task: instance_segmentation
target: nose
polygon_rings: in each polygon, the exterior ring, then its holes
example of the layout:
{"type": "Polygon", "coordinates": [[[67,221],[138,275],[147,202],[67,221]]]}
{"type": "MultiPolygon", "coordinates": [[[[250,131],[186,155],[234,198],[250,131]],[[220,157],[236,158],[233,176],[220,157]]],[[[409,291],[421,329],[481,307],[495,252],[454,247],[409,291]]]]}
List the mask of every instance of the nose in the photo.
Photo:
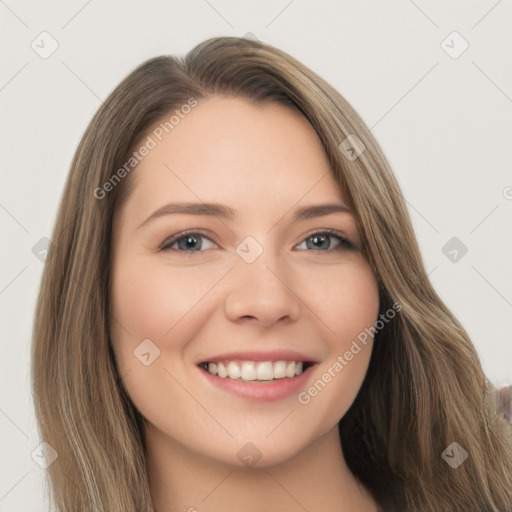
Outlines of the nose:
{"type": "Polygon", "coordinates": [[[263,327],[269,327],[279,322],[295,322],[299,316],[301,308],[301,301],[298,295],[298,290],[294,289],[288,272],[279,271],[274,263],[270,264],[269,259],[261,257],[251,264],[239,259],[230,275],[229,288],[225,303],[225,314],[232,322],[251,321],[263,327]]]}

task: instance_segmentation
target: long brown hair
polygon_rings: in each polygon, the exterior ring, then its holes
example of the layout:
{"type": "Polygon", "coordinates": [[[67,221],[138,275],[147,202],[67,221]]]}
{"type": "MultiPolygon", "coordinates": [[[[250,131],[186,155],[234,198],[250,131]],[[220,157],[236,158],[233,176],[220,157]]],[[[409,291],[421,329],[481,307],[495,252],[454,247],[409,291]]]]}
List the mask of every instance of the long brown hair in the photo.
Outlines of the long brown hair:
{"type": "Polygon", "coordinates": [[[119,84],[94,115],[76,151],[63,194],[44,271],[35,315],[32,351],[33,398],[40,435],[59,455],[47,470],[51,498],[57,511],[149,512],[153,510],[146,471],[143,418],[128,397],[119,374],[109,336],[111,322],[110,291],[112,223],[115,213],[130,192],[132,172],[119,173],[150,129],[192,98],[200,102],[214,95],[245,97],[256,105],[276,101],[300,110],[321,139],[332,168],[332,173],[356,215],[363,241],[363,250],[378,279],[382,312],[399,303],[402,311],[377,333],[367,375],[353,404],[338,425],[346,463],[384,509],[430,512],[512,511],[512,428],[492,407],[494,388],[484,375],[477,353],[464,329],[439,298],[427,277],[403,197],[386,159],[368,128],[350,105],[332,86],[288,54],[267,44],[242,38],[218,37],[199,44],[184,57],[162,56],[145,61],[119,84]],[[356,137],[366,148],[357,158],[347,158],[338,146],[349,136],[356,137]],[[469,456],[457,469],[449,465],[443,455],[456,442],[469,456]]]}

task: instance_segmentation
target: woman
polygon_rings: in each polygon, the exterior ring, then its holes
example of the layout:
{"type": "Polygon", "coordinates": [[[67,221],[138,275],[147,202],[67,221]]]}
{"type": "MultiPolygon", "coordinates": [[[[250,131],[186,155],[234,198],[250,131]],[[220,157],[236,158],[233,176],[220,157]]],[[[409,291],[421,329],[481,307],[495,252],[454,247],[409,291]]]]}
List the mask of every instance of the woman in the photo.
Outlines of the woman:
{"type": "Polygon", "coordinates": [[[32,363],[35,406],[41,436],[59,455],[47,471],[56,510],[69,511],[285,510],[396,511],[512,511],[512,430],[492,405],[494,393],[468,335],[436,294],[426,275],[403,197],[386,159],[363,121],[338,92],[291,56],[264,43],[225,36],[204,41],[183,58],[157,57],[142,64],[113,91],[90,123],[74,157],[53,235],[54,248],[48,255],[35,318],[32,363]]]}

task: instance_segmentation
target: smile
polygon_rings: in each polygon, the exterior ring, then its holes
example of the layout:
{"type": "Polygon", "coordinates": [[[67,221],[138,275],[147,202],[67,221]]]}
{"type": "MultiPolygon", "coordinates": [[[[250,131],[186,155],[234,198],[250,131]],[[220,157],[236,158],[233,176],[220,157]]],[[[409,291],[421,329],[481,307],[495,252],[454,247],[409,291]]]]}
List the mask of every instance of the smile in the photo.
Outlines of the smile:
{"type": "Polygon", "coordinates": [[[222,378],[245,381],[269,381],[287,378],[292,378],[301,374],[309,365],[309,363],[279,360],[281,361],[265,361],[261,362],[251,361],[230,361],[202,363],[199,365],[213,375],[217,375],[222,378]]]}
{"type": "Polygon", "coordinates": [[[223,361],[198,363],[198,367],[209,382],[224,390],[245,398],[262,401],[271,401],[284,398],[300,390],[307,382],[311,373],[311,369],[316,363],[289,361],[246,361],[223,361]]]}

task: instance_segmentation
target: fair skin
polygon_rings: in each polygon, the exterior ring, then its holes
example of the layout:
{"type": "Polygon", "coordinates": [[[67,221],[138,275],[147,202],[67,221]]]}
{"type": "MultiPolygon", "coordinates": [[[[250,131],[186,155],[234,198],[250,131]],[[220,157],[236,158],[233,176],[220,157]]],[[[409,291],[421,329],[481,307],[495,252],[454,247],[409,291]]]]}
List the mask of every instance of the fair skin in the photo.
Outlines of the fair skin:
{"type": "Polygon", "coordinates": [[[334,375],[332,366],[364,329],[373,326],[379,315],[378,283],[360,249],[362,240],[353,214],[346,210],[306,219],[293,219],[296,209],[310,205],[347,204],[331,174],[329,164],[316,133],[302,115],[276,103],[255,106],[244,99],[219,97],[200,102],[133,170],[133,190],[116,215],[114,225],[112,299],[112,339],[119,370],[130,398],[147,421],[147,463],[152,495],[157,512],[306,511],[377,512],[376,503],[348,469],[341,448],[337,425],[356,397],[366,373],[372,349],[372,339],[334,375]],[[196,363],[222,353],[294,349],[315,361],[301,389],[274,401],[242,397],[213,385],[196,363]],[[159,215],[145,222],[160,206],[175,203],[221,203],[237,211],[233,218],[185,213],[159,215]],[[248,235],[254,239],[263,252],[250,264],[236,250],[248,235]],[[298,391],[306,391],[331,368],[331,378],[324,388],[304,404],[298,400],[298,391]],[[160,355],[146,366],[133,353],[144,339],[151,339],[144,352],[152,354],[157,346],[160,355]],[[158,249],[170,236],[189,229],[199,233],[158,249]],[[332,235],[314,236],[328,229],[335,230],[353,245],[348,248],[332,235]],[[261,457],[251,466],[239,454],[242,448],[261,457]]]}

